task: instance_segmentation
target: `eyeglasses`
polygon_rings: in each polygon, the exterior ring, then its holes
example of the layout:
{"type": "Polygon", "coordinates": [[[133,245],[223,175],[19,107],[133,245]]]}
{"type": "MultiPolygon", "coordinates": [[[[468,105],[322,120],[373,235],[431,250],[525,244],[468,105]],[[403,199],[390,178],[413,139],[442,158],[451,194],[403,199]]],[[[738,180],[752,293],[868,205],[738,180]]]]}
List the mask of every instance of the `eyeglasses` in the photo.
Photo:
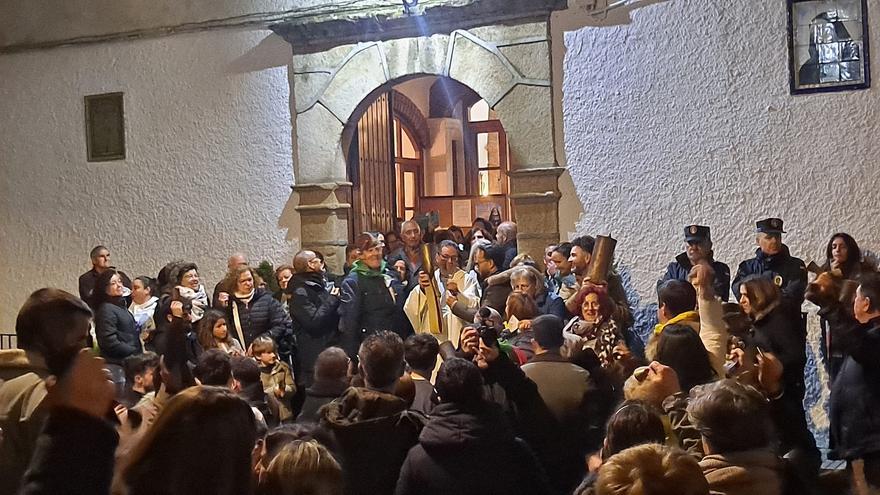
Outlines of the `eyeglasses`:
{"type": "Polygon", "coordinates": [[[442,261],[447,262],[458,261],[458,256],[455,255],[451,256],[440,254],[439,257],[442,261]]]}

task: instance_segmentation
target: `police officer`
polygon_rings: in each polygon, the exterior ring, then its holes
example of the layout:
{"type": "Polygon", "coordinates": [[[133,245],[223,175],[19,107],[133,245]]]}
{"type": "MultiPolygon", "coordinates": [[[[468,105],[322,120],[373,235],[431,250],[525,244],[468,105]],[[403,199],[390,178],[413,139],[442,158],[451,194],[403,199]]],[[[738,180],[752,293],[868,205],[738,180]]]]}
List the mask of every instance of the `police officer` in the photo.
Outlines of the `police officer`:
{"type": "Polygon", "coordinates": [[[706,226],[691,225],[684,228],[686,246],[686,250],[677,256],[674,261],[668,265],[665,275],[657,283],[657,289],[665,282],[669,280],[679,280],[687,282],[689,273],[694,265],[701,263],[708,263],[712,268],[715,274],[713,286],[715,293],[725,302],[729,301],[730,273],[728,265],[714,260],[710,232],[710,228],[706,226]]]}
{"type": "Polygon", "coordinates": [[[756,240],[758,247],[755,258],[744,261],[740,264],[732,285],[733,294],[738,300],[740,293],[740,285],[745,278],[751,275],[759,275],[773,279],[774,283],[781,288],[783,301],[799,309],[804,300],[804,296],[807,285],[807,273],[805,265],[801,259],[791,256],[788,246],[782,243],[783,221],[778,218],[768,218],[757,222],[757,233],[756,240]]]}

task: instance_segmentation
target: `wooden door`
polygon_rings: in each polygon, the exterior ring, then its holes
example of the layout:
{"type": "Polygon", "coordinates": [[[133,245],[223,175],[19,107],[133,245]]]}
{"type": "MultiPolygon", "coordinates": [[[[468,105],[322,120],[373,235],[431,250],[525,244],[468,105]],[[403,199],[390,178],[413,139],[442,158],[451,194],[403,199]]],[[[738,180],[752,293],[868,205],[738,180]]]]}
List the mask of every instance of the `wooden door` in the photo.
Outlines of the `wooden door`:
{"type": "Polygon", "coordinates": [[[386,93],[381,95],[364,113],[358,122],[356,137],[357,155],[357,178],[352,177],[353,189],[354,237],[365,231],[387,232],[393,230],[396,198],[395,186],[396,184],[394,156],[392,146],[393,125],[391,115],[390,95],[386,93]]]}

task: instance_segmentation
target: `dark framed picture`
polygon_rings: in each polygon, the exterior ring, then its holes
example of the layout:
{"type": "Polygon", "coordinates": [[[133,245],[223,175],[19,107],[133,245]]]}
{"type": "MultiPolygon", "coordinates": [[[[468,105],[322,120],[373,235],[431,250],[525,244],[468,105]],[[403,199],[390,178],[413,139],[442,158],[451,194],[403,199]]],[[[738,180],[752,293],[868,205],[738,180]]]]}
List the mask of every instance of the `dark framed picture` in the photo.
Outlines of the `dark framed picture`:
{"type": "Polygon", "coordinates": [[[870,87],[870,73],[867,0],[787,0],[788,12],[790,79],[791,94],[796,94],[863,89],[870,87]]]}
{"type": "Polygon", "coordinates": [[[87,149],[87,160],[91,162],[125,160],[125,137],[123,92],[85,96],[84,100],[87,149]]]}

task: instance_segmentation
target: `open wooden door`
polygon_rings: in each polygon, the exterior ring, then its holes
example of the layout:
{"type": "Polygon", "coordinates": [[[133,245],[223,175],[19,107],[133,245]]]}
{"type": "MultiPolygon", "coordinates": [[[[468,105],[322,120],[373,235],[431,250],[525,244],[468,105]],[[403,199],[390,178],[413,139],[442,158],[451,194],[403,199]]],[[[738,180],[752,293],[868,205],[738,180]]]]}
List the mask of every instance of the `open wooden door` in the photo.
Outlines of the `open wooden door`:
{"type": "Polygon", "coordinates": [[[396,181],[394,154],[392,146],[393,140],[393,126],[390,95],[386,93],[379,96],[377,100],[367,108],[359,120],[355,143],[357,166],[350,171],[357,176],[352,178],[353,188],[353,238],[365,231],[387,232],[393,229],[395,221],[396,181]]]}

